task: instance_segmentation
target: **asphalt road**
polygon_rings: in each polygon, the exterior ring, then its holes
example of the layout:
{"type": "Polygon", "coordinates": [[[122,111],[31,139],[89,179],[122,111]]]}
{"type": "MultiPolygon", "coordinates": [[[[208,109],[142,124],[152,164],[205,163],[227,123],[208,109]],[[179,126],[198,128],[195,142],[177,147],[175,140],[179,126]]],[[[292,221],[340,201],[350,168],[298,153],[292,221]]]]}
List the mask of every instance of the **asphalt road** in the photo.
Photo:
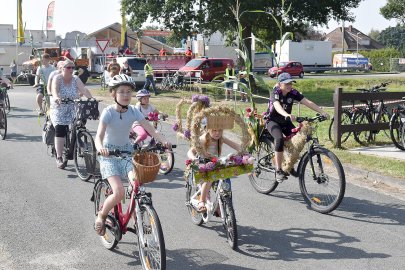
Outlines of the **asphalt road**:
{"type": "MultiPolygon", "coordinates": [[[[256,193],[245,176],[238,177],[233,180],[234,202],[239,233],[239,250],[234,251],[229,248],[220,222],[216,221],[199,227],[192,224],[185,206],[185,189],[182,177],[187,143],[178,141],[168,125],[164,125],[163,133],[173,142],[177,144],[175,170],[166,177],[161,177],[147,188],[153,195],[153,201],[163,227],[167,253],[167,269],[219,269],[223,270],[272,269],[405,269],[405,206],[403,201],[384,194],[348,184],[345,198],[339,208],[329,215],[323,215],[307,209],[299,190],[297,179],[292,178],[283,183],[271,196],[256,193]]],[[[79,181],[71,163],[66,170],[57,170],[55,161],[47,153],[47,148],[41,141],[41,127],[35,112],[34,90],[30,87],[16,87],[10,94],[12,112],[8,115],[9,129],[8,138],[0,143],[0,214],[2,218],[0,229],[0,269],[12,270],[17,269],[141,269],[137,251],[136,236],[130,233],[125,235],[115,251],[105,250],[93,229],[94,215],[93,205],[90,201],[93,184],[79,181]]],[[[97,122],[91,121],[87,127],[94,132],[97,122]]]]}

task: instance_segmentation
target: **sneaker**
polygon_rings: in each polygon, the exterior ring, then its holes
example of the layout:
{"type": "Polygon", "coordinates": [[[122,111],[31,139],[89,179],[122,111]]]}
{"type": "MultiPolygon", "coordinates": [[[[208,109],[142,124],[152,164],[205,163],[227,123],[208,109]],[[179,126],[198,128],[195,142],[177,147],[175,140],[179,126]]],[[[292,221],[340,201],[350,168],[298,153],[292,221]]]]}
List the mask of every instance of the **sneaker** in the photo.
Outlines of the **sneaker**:
{"type": "Polygon", "coordinates": [[[278,183],[282,183],[284,180],[288,179],[287,175],[284,171],[280,169],[281,170],[277,170],[276,175],[276,180],[278,183]]]}
{"type": "Polygon", "coordinates": [[[39,110],[38,113],[39,116],[43,116],[46,114],[42,111],[44,110],[39,110]]]}
{"type": "Polygon", "coordinates": [[[228,101],[228,98],[225,98],[225,101],[228,101]]]}
{"type": "Polygon", "coordinates": [[[60,157],[56,159],[57,168],[62,169],[64,169],[65,165],[65,163],[64,163],[62,158],[60,157]]]}
{"type": "Polygon", "coordinates": [[[240,99],[240,102],[244,102],[245,100],[244,99],[240,99]]]}
{"type": "Polygon", "coordinates": [[[249,102],[248,98],[247,100],[246,98],[245,103],[249,102]]]}

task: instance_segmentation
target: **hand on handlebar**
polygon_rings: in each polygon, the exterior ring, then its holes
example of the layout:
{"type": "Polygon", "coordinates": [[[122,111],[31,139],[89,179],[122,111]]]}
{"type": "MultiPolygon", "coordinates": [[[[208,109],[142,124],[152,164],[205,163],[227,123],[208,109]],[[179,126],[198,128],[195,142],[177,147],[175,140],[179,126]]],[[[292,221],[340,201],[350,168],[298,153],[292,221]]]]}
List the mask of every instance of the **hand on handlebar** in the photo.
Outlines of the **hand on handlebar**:
{"type": "Polygon", "coordinates": [[[296,117],[294,115],[290,114],[284,118],[288,121],[289,120],[292,122],[296,121],[296,117]]]}
{"type": "Polygon", "coordinates": [[[103,148],[99,149],[98,153],[102,156],[107,157],[109,156],[109,150],[106,148],[103,148]]]}

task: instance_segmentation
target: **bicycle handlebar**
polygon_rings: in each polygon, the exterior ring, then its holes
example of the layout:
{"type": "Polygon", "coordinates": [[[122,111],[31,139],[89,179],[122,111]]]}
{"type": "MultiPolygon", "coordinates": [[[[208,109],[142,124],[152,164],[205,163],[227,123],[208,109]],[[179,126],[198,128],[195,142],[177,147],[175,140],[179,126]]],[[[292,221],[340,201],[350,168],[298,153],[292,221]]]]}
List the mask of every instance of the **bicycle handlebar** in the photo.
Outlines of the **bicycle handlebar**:
{"type": "MultiPolygon", "coordinates": [[[[108,151],[109,155],[118,157],[122,157],[124,154],[128,154],[130,155],[133,153],[129,151],[124,151],[117,149],[113,149],[115,150],[110,150],[108,151]]],[[[142,150],[150,151],[159,150],[164,150],[169,149],[166,147],[162,145],[164,144],[158,143],[155,145],[142,150]]],[[[135,143],[134,148],[135,152],[137,152],[141,150],[135,143]]],[[[176,145],[172,145],[171,148],[175,148],[178,146],[176,145]]],[[[100,155],[100,152],[97,152],[97,155],[100,155]]]]}
{"type": "Polygon", "coordinates": [[[378,85],[375,85],[369,89],[362,88],[356,89],[356,91],[367,92],[377,92],[384,91],[387,89],[382,87],[385,87],[392,82],[389,81],[385,82],[384,82],[378,85]]]}
{"type": "Polygon", "coordinates": [[[304,121],[310,122],[314,122],[316,121],[321,122],[327,120],[327,117],[323,116],[324,115],[317,114],[317,116],[313,117],[297,117],[296,120],[299,124],[300,123],[304,121]]]}

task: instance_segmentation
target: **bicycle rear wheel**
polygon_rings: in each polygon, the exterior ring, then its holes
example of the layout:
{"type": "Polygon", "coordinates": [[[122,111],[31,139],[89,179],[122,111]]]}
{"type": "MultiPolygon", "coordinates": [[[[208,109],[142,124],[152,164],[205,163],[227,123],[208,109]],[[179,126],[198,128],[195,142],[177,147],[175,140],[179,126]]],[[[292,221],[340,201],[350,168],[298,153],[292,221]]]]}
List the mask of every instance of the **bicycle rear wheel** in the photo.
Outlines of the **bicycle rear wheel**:
{"type": "Polygon", "coordinates": [[[166,175],[171,172],[174,166],[174,162],[175,160],[173,151],[167,152],[166,151],[162,153],[156,153],[160,156],[161,162],[161,164],[159,169],[159,173],[166,175]]]}
{"type": "Polygon", "coordinates": [[[0,106],[0,139],[3,140],[6,138],[7,132],[7,118],[6,113],[4,108],[0,106]]]}
{"type": "Polygon", "coordinates": [[[229,197],[223,197],[222,200],[222,204],[224,213],[224,227],[226,231],[227,238],[227,242],[234,251],[237,247],[238,237],[237,231],[237,227],[235,214],[231,198],[229,197]]]}
{"type": "MultiPolygon", "coordinates": [[[[351,118],[352,116],[350,112],[346,110],[344,110],[343,112],[342,110],[341,123],[342,125],[346,125],[351,124],[351,118]]],[[[334,135],[334,117],[332,117],[331,122],[329,126],[329,131],[328,136],[329,134],[329,139],[331,142],[335,142],[334,135]]],[[[342,133],[341,142],[343,143],[347,141],[351,134],[351,132],[347,132],[343,134],[342,133]]]]}
{"type": "Polygon", "coordinates": [[[389,129],[391,139],[394,144],[397,148],[401,150],[405,150],[405,148],[401,141],[402,137],[402,127],[404,124],[404,123],[401,119],[399,114],[398,113],[394,113],[391,118],[390,121],[390,131],[389,129]]]}
{"type": "Polygon", "coordinates": [[[96,161],[96,150],[94,141],[90,133],[85,131],[78,132],[74,149],[74,164],[76,172],[80,179],[84,181],[88,181],[92,176],[94,172],[96,161]]]}
{"type": "Polygon", "coordinates": [[[6,113],[9,113],[11,109],[10,105],[10,101],[9,96],[6,90],[5,93],[5,100],[4,98],[5,102],[5,109],[6,113]]]}
{"type": "MultiPolygon", "coordinates": [[[[100,236],[101,241],[104,247],[110,250],[114,249],[118,243],[118,239],[120,239],[119,233],[120,233],[119,225],[113,215],[109,214],[106,221],[106,232],[104,236],[100,236]]],[[[95,215],[97,216],[98,212],[102,209],[105,201],[108,196],[112,194],[112,190],[107,180],[102,180],[98,182],[98,183],[94,191],[94,195],[95,215]]]]}
{"type": "Polygon", "coordinates": [[[275,177],[275,169],[272,164],[272,160],[274,156],[274,149],[271,143],[262,141],[259,144],[258,151],[253,152],[253,156],[256,158],[254,166],[254,171],[249,176],[250,182],[256,191],[263,194],[268,194],[272,192],[277,188],[278,184],[275,177]]]}
{"type": "Polygon", "coordinates": [[[403,123],[402,125],[401,132],[401,136],[400,134],[401,138],[402,146],[405,150],[405,123],[403,123]]]}
{"type": "Polygon", "coordinates": [[[300,189],[304,199],[311,209],[321,213],[329,213],[338,207],[343,199],[346,185],[345,176],[343,168],[338,158],[329,150],[322,148],[315,148],[312,153],[306,154],[303,158],[302,165],[299,172],[299,181],[300,189]]]}
{"type": "Polygon", "coordinates": [[[152,205],[146,204],[140,204],[140,212],[136,212],[137,218],[137,227],[138,241],[139,255],[142,265],[143,269],[156,269],[161,270],[166,269],[166,256],[165,243],[162,229],[159,218],[155,210],[152,205]]]}
{"type": "MultiPolygon", "coordinates": [[[[352,119],[352,124],[367,124],[372,123],[372,120],[370,116],[366,111],[362,110],[358,110],[353,114],[352,119]]],[[[357,132],[353,132],[354,137],[356,141],[357,142],[361,145],[365,145],[370,142],[373,136],[371,131],[355,131],[357,132]]]]}

